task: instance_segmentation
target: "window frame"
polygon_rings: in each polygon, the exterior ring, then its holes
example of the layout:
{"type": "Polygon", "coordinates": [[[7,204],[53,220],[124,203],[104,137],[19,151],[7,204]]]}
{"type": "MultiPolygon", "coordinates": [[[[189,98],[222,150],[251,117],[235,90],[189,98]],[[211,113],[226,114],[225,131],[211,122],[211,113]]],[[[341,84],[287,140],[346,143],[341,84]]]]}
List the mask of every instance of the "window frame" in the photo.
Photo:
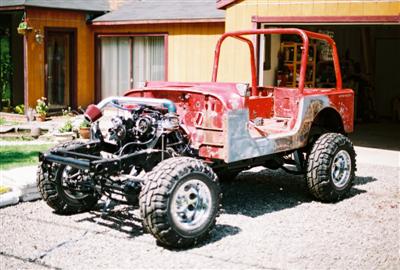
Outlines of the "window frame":
{"type": "MultiPolygon", "coordinates": [[[[95,33],[94,37],[95,41],[95,101],[98,102],[102,99],[102,95],[101,82],[102,81],[101,74],[102,57],[101,38],[106,37],[112,37],[116,38],[121,37],[127,37],[131,38],[136,37],[150,37],[154,36],[163,37],[164,39],[164,77],[167,82],[168,80],[168,33],[164,32],[153,32],[149,33],[145,32],[131,33],[120,33],[95,33]]],[[[132,74],[133,68],[133,56],[131,53],[130,68],[130,74],[132,74]]]]}

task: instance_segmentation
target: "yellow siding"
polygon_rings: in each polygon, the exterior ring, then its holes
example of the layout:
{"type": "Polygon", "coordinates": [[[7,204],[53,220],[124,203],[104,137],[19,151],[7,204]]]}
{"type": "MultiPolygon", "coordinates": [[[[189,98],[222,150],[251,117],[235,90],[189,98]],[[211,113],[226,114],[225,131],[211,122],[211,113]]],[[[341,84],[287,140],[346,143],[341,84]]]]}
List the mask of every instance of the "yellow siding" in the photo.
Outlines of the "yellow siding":
{"type": "MultiPolygon", "coordinates": [[[[39,30],[44,34],[44,27],[50,27],[77,28],[77,105],[86,106],[94,101],[95,93],[95,78],[94,59],[95,55],[94,33],[166,33],[168,33],[168,81],[210,81],[212,69],[215,44],[218,38],[224,31],[224,22],[210,23],[158,24],[152,24],[121,26],[87,26],[84,12],[64,11],[59,11],[48,9],[40,9],[32,8],[27,11],[27,17],[30,25],[35,30],[39,30]]],[[[28,67],[28,103],[30,107],[34,106],[37,99],[45,95],[45,45],[36,43],[33,30],[26,35],[28,47],[27,61],[28,67]]]]}
{"type": "Polygon", "coordinates": [[[105,33],[111,33],[115,34],[122,33],[168,33],[168,81],[210,81],[211,77],[215,44],[218,38],[224,31],[224,23],[220,23],[197,23],[175,24],[154,24],[140,25],[118,26],[94,26],[93,31],[98,34],[105,33]]]}
{"type": "MultiPolygon", "coordinates": [[[[396,16],[400,14],[400,1],[375,1],[367,0],[363,1],[341,0],[244,0],[230,6],[226,10],[226,14],[225,31],[231,31],[249,29],[253,28],[252,16],[348,16],[380,16],[384,15],[391,16],[396,16]]],[[[249,61],[248,54],[242,45],[233,45],[231,41],[225,46],[226,50],[223,53],[224,63],[219,78],[224,81],[235,81],[250,82],[249,61]]]]}

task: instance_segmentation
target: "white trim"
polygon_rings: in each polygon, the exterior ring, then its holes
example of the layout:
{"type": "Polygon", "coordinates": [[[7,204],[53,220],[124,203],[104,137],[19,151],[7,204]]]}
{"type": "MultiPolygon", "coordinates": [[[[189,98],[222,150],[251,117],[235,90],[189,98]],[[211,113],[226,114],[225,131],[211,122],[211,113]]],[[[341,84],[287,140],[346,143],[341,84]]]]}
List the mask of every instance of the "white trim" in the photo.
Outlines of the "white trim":
{"type": "Polygon", "coordinates": [[[254,6],[254,5],[259,6],[278,5],[280,6],[287,5],[311,4],[313,5],[316,4],[343,4],[358,3],[362,4],[367,3],[400,3],[400,0],[341,0],[311,1],[306,1],[302,0],[304,1],[297,1],[283,2],[279,1],[271,2],[258,3],[260,2],[248,3],[244,3],[241,5],[246,6],[254,6]]]}

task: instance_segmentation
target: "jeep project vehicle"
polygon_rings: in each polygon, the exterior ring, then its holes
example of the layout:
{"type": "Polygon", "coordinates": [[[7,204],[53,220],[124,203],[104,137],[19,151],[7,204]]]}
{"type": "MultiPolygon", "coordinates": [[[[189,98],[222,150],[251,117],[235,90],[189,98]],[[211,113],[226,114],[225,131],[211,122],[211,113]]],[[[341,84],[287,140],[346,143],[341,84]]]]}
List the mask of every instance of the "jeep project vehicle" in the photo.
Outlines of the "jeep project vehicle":
{"type": "Polygon", "coordinates": [[[87,108],[85,117],[92,122],[91,139],[87,142],[72,142],[54,148],[39,156],[40,162],[37,183],[43,198],[57,213],[68,214],[91,210],[101,196],[139,207],[145,230],[153,235],[163,245],[177,248],[192,246],[206,237],[215,224],[221,201],[221,193],[218,180],[224,178],[232,178],[241,171],[256,166],[264,166],[271,169],[282,168],[291,173],[304,174],[311,194],[318,200],[329,202],[338,200],[350,189],[356,169],[354,148],[346,134],[353,131],[353,90],[343,89],[337,51],[333,40],[325,35],[292,28],[282,29],[264,29],[224,33],[216,45],[212,83],[198,83],[147,82],[144,87],[128,91],[123,97],[109,97],[87,108]],[[259,87],[257,83],[254,46],[248,35],[262,35],[266,34],[287,34],[300,36],[303,41],[299,84],[297,88],[277,87],[259,87]],[[221,45],[228,36],[247,43],[250,50],[252,85],[236,83],[216,83],[221,45]],[[322,40],[331,45],[336,79],[336,88],[322,89],[304,87],[310,39],[322,40]],[[114,113],[108,132],[101,131],[99,121],[106,107],[113,107],[114,113]]]}

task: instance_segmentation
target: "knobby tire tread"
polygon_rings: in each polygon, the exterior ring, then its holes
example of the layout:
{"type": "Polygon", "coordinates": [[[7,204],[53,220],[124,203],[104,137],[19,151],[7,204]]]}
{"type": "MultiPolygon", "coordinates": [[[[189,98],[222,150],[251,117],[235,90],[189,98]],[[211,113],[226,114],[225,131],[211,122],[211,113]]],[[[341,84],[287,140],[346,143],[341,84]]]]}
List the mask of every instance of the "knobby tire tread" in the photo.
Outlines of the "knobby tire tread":
{"type": "Polygon", "coordinates": [[[140,209],[143,222],[144,230],[155,236],[159,243],[167,247],[182,248],[195,245],[206,237],[214,226],[220,205],[220,194],[217,199],[217,211],[210,225],[205,233],[195,238],[190,238],[184,237],[175,231],[168,220],[168,201],[175,185],[181,179],[194,170],[207,176],[215,183],[219,194],[219,188],[216,175],[209,166],[206,165],[200,160],[188,157],[177,157],[165,160],[159,163],[152,171],[148,173],[147,178],[148,183],[144,187],[140,196],[140,209]]]}
{"type": "Polygon", "coordinates": [[[334,202],[340,199],[351,187],[351,183],[355,176],[354,174],[356,170],[355,153],[353,145],[349,138],[339,133],[325,133],[318,138],[314,144],[309,155],[307,166],[307,172],[306,177],[307,185],[311,194],[317,199],[326,202],[334,202]],[[351,179],[349,185],[343,190],[339,191],[334,189],[332,184],[330,175],[331,163],[335,155],[339,148],[347,150],[350,155],[352,164],[351,179]]]}

